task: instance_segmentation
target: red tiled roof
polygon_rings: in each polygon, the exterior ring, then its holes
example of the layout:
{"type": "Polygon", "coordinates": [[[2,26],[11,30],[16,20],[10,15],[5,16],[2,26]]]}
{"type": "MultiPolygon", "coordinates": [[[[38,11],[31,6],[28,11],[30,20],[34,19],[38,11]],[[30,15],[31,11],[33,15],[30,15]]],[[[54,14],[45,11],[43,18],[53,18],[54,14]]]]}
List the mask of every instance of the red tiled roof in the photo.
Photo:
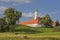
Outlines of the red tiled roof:
{"type": "MultiPolygon", "coordinates": [[[[43,18],[37,18],[36,20],[32,20],[23,22],[20,22],[21,25],[33,24],[35,24],[39,22],[40,24],[42,19],[43,18]]],[[[56,26],[56,22],[53,21],[51,22],[52,26],[56,26]]]]}
{"type": "Polygon", "coordinates": [[[41,23],[41,18],[37,18],[39,19],[27,21],[25,22],[21,22],[20,24],[24,25],[31,24],[35,24],[39,22],[40,21],[41,23]]]}

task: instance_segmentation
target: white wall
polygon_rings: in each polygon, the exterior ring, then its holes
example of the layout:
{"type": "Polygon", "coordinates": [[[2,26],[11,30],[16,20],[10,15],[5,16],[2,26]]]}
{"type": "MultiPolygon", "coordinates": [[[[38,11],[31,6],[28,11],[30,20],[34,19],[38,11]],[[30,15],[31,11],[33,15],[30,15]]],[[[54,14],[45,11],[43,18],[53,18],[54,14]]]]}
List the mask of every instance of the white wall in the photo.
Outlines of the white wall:
{"type": "Polygon", "coordinates": [[[42,27],[42,25],[40,24],[29,24],[26,26],[37,27],[42,27]]]}

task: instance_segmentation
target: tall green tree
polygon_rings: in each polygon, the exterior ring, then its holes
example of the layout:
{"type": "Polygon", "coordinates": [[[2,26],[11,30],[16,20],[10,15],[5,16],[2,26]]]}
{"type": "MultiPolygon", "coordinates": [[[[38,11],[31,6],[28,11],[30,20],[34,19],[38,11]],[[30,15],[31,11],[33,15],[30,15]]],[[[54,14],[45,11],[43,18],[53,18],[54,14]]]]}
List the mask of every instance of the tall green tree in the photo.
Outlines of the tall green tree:
{"type": "Polygon", "coordinates": [[[42,22],[45,26],[51,26],[51,19],[49,15],[47,14],[43,17],[42,22]]]}
{"type": "Polygon", "coordinates": [[[9,8],[5,10],[4,15],[6,16],[8,24],[15,24],[17,19],[18,21],[21,16],[22,16],[22,12],[20,12],[16,10],[13,8],[9,8]]]}
{"type": "MultiPolygon", "coordinates": [[[[20,12],[13,8],[9,8],[5,10],[4,13],[5,16],[7,21],[8,25],[15,25],[17,20],[20,20],[18,19],[22,16],[22,12],[20,12]]],[[[13,30],[13,26],[9,26],[11,27],[9,28],[13,30]]]]}

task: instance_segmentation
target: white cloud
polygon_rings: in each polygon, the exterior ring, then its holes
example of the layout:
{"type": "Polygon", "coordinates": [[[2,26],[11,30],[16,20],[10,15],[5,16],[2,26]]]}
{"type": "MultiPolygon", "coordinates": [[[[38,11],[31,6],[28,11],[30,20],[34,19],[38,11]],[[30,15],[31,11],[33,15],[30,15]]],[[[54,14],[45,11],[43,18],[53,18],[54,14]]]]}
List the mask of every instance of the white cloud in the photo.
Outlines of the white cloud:
{"type": "Polygon", "coordinates": [[[11,0],[11,2],[20,3],[30,3],[32,1],[30,0],[11,0]]]}
{"type": "Polygon", "coordinates": [[[9,2],[9,0],[0,0],[0,2],[9,2]]]}
{"type": "Polygon", "coordinates": [[[13,7],[14,6],[21,4],[30,3],[33,1],[31,0],[0,0],[0,2],[5,3],[12,3],[13,7]]]}
{"type": "Polygon", "coordinates": [[[0,7],[0,12],[2,12],[8,7],[1,6],[0,7]]]}
{"type": "Polygon", "coordinates": [[[1,6],[0,7],[0,18],[3,17],[3,14],[4,10],[8,7],[1,6]]]}
{"type": "MultiPolygon", "coordinates": [[[[23,13],[22,16],[25,17],[34,17],[35,14],[33,13],[23,13]]],[[[38,17],[44,17],[45,14],[39,13],[38,12],[38,17]]]]}
{"type": "Polygon", "coordinates": [[[11,2],[16,3],[21,3],[19,4],[24,3],[29,3],[33,0],[0,0],[0,2],[9,2],[7,3],[11,2]]]}
{"type": "Polygon", "coordinates": [[[34,13],[23,13],[22,16],[25,17],[34,17],[34,13]]]}

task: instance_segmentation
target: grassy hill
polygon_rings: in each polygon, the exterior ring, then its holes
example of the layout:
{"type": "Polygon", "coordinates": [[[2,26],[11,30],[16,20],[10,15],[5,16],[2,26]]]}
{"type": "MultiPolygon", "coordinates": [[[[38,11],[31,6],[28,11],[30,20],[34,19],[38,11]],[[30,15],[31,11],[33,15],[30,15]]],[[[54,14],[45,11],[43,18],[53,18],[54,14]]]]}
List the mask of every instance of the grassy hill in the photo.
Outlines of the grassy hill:
{"type": "Polygon", "coordinates": [[[35,27],[23,26],[19,26],[15,28],[17,29],[14,31],[19,32],[31,32],[40,33],[49,32],[53,32],[53,28],[45,28],[35,27]]]}
{"type": "Polygon", "coordinates": [[[60,40],[60,32],[53,32],[54,28],[43,28],[37,27],[39,28],[35,27],[24,26],[20,25],[22,26],[18,26],[15,28],[15,32],[13,33],[8,33],[10,32],[6,33],[8,32],[4,33],[0,33],[0,40],[60,40]]]}

